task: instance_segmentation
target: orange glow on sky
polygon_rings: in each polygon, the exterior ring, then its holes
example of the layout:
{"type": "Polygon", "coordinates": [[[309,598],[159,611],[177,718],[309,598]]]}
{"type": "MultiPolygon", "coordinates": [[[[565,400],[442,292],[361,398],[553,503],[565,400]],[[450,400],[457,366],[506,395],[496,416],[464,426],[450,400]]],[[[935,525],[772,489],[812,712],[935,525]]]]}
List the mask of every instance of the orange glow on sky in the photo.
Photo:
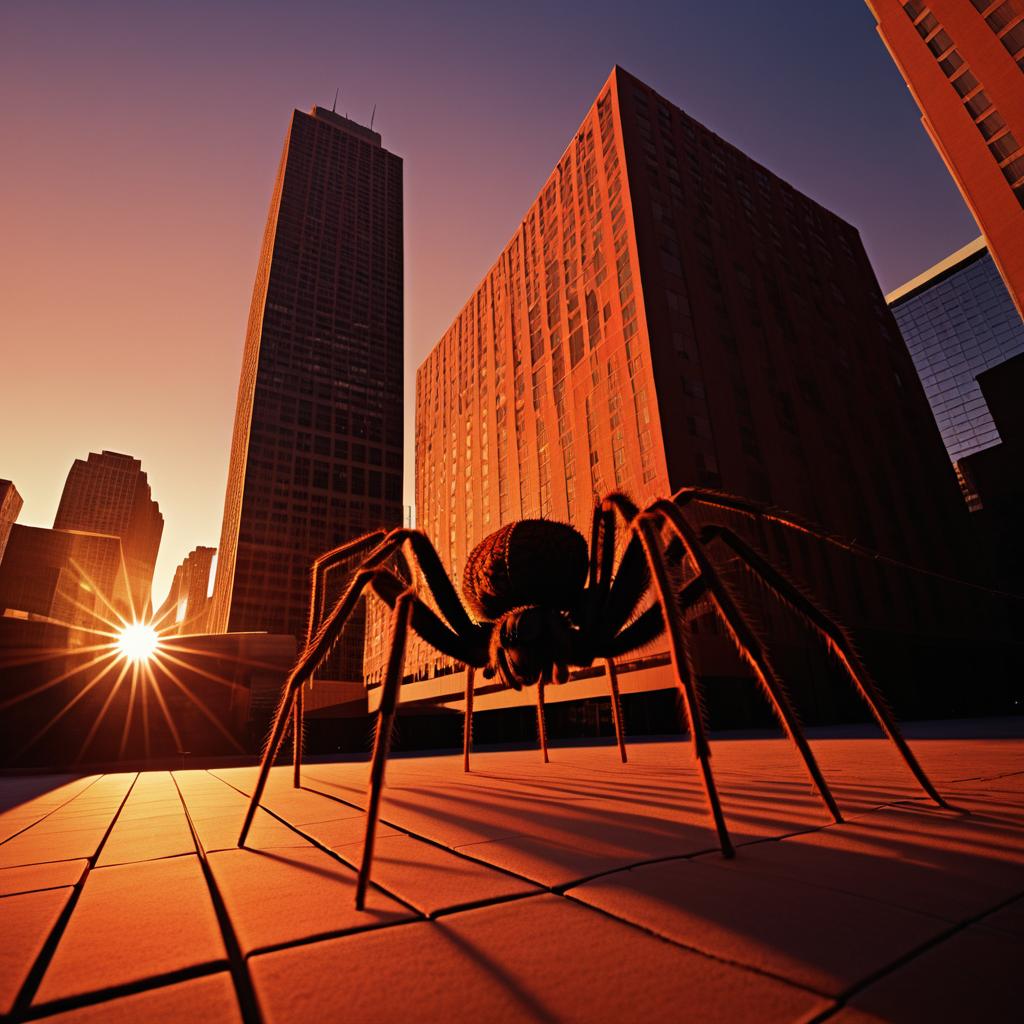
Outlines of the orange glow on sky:
{"type": "Polygon", "coordinates": [[[0,477],[12,478],[26,502],[19,522],[49,527],[72,460],[107,448],[140,458],[166,522],[152,599],[160,606],[177,563],[197,544],[218,545],[243,336],[266,211],[291,109],[329,103],[340,86],[339,110],[367,124],[373,105],[384,145],[405,159],[407,392],[406,501],[412,501],[412,389],[415,370],[510,237],[616,61],[860,228],[886,288],[896,286],[977,234],[863,5],[809,5],[789,26],[774,7],[749,1],[740,18],[733,6],[640,4],[626,21],[603,1],[534,9],[383,4],[360,12],[341,4],[5,4],[0,19],[6,54],[0,66],[0,131],[6,155],[0,173],[0,346],[5,386],[0,412],[0,477]]]}

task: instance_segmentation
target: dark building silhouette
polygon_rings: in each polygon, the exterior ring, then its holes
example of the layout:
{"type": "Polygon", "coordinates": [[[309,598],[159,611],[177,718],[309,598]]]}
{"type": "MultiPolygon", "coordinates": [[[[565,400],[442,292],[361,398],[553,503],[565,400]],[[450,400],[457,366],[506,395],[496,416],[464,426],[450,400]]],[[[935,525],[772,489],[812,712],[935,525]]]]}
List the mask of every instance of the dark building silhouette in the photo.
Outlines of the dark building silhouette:
{"type": "Polygon", "coordinates": [[[0,561],[2,561],[11,528],[20,512],[23,505],[23,501],[14,484],[8,480],[0,480],[0,561]]]}
{"type": "Polygon", "coordinates": [[[1024,74],[1024,7],[1019,0],[867,0],[883,39],[922,114],[922,122],[983,233],[992,256],[1021,315],[1024,315],[1024,74]]]}
{"type": "MultiPolygon", "coordinates": [[[[619,67],[615,69],[503,253],[416,373],[416,491],[418,524],[431,537],[456,581],[474,544],[508,521],[537,516],[572,522],[587,536],[595,497],[622,488],[641,502],[691,484],[718,488],[781,505],[837,532],[917,565],[961,573],[968,518],[924,392],[855,229],[704,127],[619,67]]],[[[867,638],[892,648],[898,636],[939,633],[946,620],[921,577],[891,576],[853,556],[835,557],[795,536],[760,528],[751,539],[867,638]]],[[[455,667],[417,640],[406,664],[426,698],[455,667]]],[[[709,675],[739,675],[725,638],[702,625],[695,641],[709,675]]],[[[374,635],[367,667],[371,684],[382,674],[383,637],[374,635]]],[[[788,663],[806,674],[806,637],[789,635],[796,655],[788,663]]],[[[636,686],[648,689],[672,685],[667,667],[636,686]]],[[[532,701],[532,694],[504,694],[503,700],[532,701]]],[[[750,523],[729,523],[750,534],[750,523]]]]}
{"type": "Polygon", "coordinates": [[[192,550],[176,569],[167,598],[156,612],[154,618],[161,632],[184,634],[197,634],[207,632],[211,599],[208,595],[211,569],[216,548],[200,546],[192,550]]]}
{"type": "MultiPolygon", "coordinates": [[[[1013,593],[1024,595],[1024,441],[1024,354],[1020,354],[978,375],[978,383],[1001,438],[1000,443],[966,456],[958,462],[958,469],[975,500],[973,520],[990,549],[996,577],[1001,586],[1013,593]]],[[[1023,595],[1016,607],[1018,623],[1024,607],[1023,595]]]]}
{"type": "Polygon", "coordinates": [[[120,618],[130,620],[132,611],[131,576],[127,569],[120,538],[112,535],[33,527],[17,524],[12,525],[6,551],[0,566],[0,615],[15,618],[43,618],[62,625],[77,627],[71,634],[77,645],[96,642],[95,630],[108,635],[120,618]]]}
{"type": "Polygon", "coordinates": [[[955,461],[999,442],[999,434],[976,377],[980,373],[1024,351],[1024,325],[981,237],[889,294],[887,299],[914,362],[951,459],[955,461]]]}
{"type": "Polygon", "coordinates": [[[142,618],[150,611],[153,573],[163,529],[163,520],[140,461],[127,455],[104,451],[99,454],[91,452],[86,460],[76,459],[69,472],[54,521],[54,530],[113,535],[119,537],[130,584],[131,604],[128,616],[142,618]]]}
{"type": "MultiPolygon", "coordinates": [[[[402,161],[382,147],[380,134],[316,106],[309,114],[294,111],[275,184],[257,272],[243,356],[211,620],[212,631],[266,630],[305,638],[310,563],[322,551],[375,527],[402,523],[403,313],[402,161]]],[[[359,679],[362,667],[361,623],[354,622],[327,672],[340,678],[359,679]]]]}

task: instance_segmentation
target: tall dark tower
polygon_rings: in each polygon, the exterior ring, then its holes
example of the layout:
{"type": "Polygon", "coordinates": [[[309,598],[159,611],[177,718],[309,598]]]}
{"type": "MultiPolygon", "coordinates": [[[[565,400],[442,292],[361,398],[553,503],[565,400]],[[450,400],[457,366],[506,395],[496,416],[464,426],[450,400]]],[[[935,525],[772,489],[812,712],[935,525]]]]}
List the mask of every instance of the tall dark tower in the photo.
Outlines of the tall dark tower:
{"type": "Polygon", "coordinates": [[[147,616],[151,608],[152,578],[164,526],[158,503],[153,500],[147,474],[142,470],[140,461],[124,454],[104,451],[90,454],[86,460],[76,459],[69,472],[54,521],[54,529],[112,535],[120,538],[131,594],[132,612],[139,617],[147,616]]]}
{"type": "MultiPolygon", "coordinates": [[[[249,316],[238,395],[210,631],[268,631],[305,637],[310,563],[322,551],[378,526],[400,525],[402,513],[403,311],[402,160],[382,148],[380,135],[335,113],[315,106],[309,115],[295,110],[287,135],[268,217],[249,316]]],[[[361,678],[362,634],[354,623],[329,671],[341,678],[361,678]]]]}

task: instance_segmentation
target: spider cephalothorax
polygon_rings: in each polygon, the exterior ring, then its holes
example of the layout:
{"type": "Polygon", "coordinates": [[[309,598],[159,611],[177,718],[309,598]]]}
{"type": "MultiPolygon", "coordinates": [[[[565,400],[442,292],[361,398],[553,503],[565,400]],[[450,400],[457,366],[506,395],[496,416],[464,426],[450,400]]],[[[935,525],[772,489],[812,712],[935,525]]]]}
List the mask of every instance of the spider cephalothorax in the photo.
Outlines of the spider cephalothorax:
{"type": "Polygon", "coordinates": [[[700,688],[683,625],[685,615],[703,604],[711,608],[768,698],[783,728],[798,750],[814,786],[835,822],[843,819],[767,652],[706,549],[716,544],[797,615],[827,644],[929,797],[947,807],[919,765],[855,651],[849,634],[759,553],[724,524],[698,529],[686,515],[691,503],[776,524],[850,551],[851,545],[798,520],[790,514],[731,494],[685,487],[670,498],[654,500],[642,511],[622,493],[610,494],[595,507],[590,545],[573,527],[547,520],[526,520],[504,526],[483,540],[468,557],[461,600],[427,534],[415,529],[382,530],[342,545],[314,561],[307,642],[285,685],[238,842],[244,843],[290,721],[294,722],[294,785],[299,786],[303,686],[323,661],[368,588],[393,609],[388,657],[380,692],[377,732],[371,764],[364,849],[356,891],[356,907],[364,906],[388,750],[403,677],[406,642],[410,631],[465,667],[464,769],[469,770],[475,670],[515,688],[536,685],[539,744],[548,761],[544,716],[545,684],[568,681],[569,666],[584,667],[601,658],[605,661],[619,754],[626,761],[615,659],[641,649],[664,634],[712,818],[724,856],[733,856],[733,848],[713,777],[700,688]],[[333,608],[326,607],[326,575],[358,557],[362,559],[333,608]],[[619,552],[615,539],[618,521],[625,523],[627,537],[619,552]]]}
{"type": "Polygon", "coordinates": [[[503,683],[516,689],[554,678],[559,683],[567,681],[574,648],[573,614],[578,612],[584,594],[588,569],[588,552],[585,540],[572,526],[549,520],[531,519],[505,525],[484,539],[468,556],[463,582],[463,595],[468,606],[480,620],[494,624],[489,646],[489,662],[482,673],[489,678],[496,674],[503,683]]]}

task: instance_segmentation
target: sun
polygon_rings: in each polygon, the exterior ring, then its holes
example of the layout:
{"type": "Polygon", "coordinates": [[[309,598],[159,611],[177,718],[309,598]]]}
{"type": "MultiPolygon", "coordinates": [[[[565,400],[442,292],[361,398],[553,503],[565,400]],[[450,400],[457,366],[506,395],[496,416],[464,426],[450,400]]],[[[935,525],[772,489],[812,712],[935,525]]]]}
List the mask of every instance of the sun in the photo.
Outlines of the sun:
{"type": "Polygon", "coordinates": [[[147,624],[136,622],[125,626],[121,631],[117,639],[116,644],[119,653],[127,660],[138,663],[148,661],[156,651],[159,645],[159,638],[157,632],[147,624]]]}

